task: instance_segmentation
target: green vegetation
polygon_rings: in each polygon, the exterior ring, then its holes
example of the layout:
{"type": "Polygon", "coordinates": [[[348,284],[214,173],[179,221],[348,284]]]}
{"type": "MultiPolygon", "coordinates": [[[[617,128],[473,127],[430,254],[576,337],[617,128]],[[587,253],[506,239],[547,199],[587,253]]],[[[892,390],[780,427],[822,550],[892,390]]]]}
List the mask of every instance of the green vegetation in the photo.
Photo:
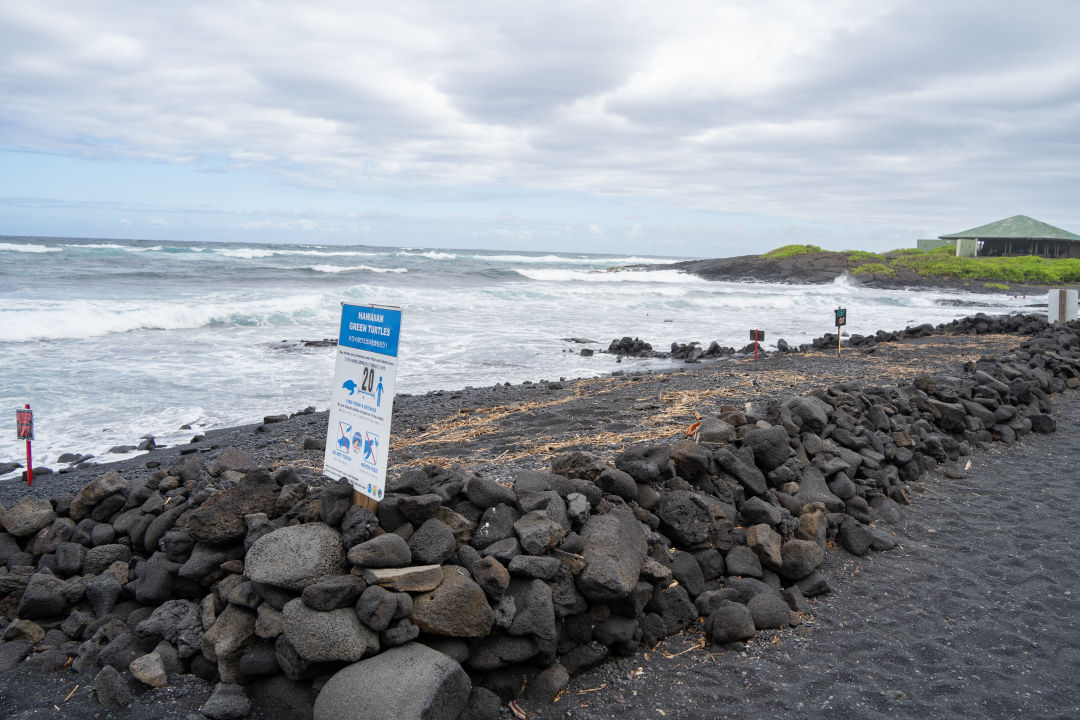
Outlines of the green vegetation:
{"type": "Polygon", "coordinates": [[[854,262],[862,262],[880,264],[887,262],[887,258],[879,254],[866,251],[856,250],[852,251],[844,251],[849,261],[854,262]]]}
{"type": "Polygon", "coordinates": [[[1048,284],[1080,282],[1080,259],[1064,259],[1050,260],[1035,256],[979,258],[966,258],[933,253],[928,253],[921,256],[909,255],[894,257],[889,266],[906,269],[922,277],[931,277],[935,276],[962,279],[978,279],[1036,284],[1048,284]]]}
{"type": "Polygon", "coordinates": [[[822,248],[814,245],[804,244],[793,244],[780,247],[766,253],[760,257],[765,258],[780,259],[799,255],[822,252],[822,248]]]}
{"type": "MultiPolygon", "coordinates": [[[[984,281],[985,287],[1005,292],[1011,289],[1010,284],[1051,285],[1080,283],[1080,259],[1070,258],[1050,259],[1034,256],[957,258],[954,246],[948,245],[925,251],[915,248],[896,249],[883,254],[857,250],[830,253],[846,261],[853,274],[873,278],[894,278],[913,277],[984,281]]],[[[762,255],[762,259],[778,259],[813,253],[825,252],[819,246],[804,244],[792,244],[775,249],[762,255]]]]}
{"type": "Polygon", "coordinates": [[[897,273],[894,269],[883,263],[879,262],[871,262],[855,267],[851,272],[855,275],[866,275],[872,277],[895,277],[897,273]]]}

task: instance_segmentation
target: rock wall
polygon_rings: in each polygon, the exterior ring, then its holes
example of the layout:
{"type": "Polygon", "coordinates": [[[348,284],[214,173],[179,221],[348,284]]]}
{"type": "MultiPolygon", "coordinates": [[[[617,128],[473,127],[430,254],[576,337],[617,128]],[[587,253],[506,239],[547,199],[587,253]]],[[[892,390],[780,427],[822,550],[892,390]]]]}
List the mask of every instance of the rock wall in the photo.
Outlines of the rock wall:
{"type": "Polygon", "coordinates": [[[941,464],[954,475],[961,457],[996,441],[1011,442],[1029,432],[1053,432],[1050,394],[1080,385],[1080,325],[1049,327],[1035,316],[971,320],[973,332],[1032,332],[1034,336],[1009,356],[979,360],[960,378],[919,377],[911,385],[869,387],[843,384],[749,411],[732,408],[702,420],[693,435],[632,447],[611,458],[580,452],[554,458],[549,472],[519,472],[510,488],[459,467],[431,466],[405,474],[390,485],[377,517],[351,503],[351,487],[338,481],[312,488],[291,470],[262,470],[233,448],[208,461],[193,454],[139,485],[107,472],[74,496],[45,500],[30,497],[3,511],[0,543],[0,610],[5,618],[0,647],[0,670],[24,659],[44,668],[93,671],[99,700],[111,707],[128,702],[127,674],[148,686],[164,687],[175,674],[192,673],[218,685],[202,711],[211,718],[243,718],[254,702],[289,704],[291,716],[325,718],[497,718],[500,705],[524,694],[538,701],[552,700],[571,675],[700,623],[714,644],[733,643],[799,622],[808,598],[830,590],[819,568],[832,544],[856,555],[893,548],[897,542],[877,522],[894,517],[922,473],[941,464]]]}

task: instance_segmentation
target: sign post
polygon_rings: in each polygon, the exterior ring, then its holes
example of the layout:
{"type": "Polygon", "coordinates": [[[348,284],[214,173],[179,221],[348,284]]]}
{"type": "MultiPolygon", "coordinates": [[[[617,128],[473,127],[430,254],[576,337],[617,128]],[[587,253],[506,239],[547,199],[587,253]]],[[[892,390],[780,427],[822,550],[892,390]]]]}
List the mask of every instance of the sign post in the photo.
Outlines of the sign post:
{"type": "Polygon", "coordinates": [[[31,486],[33,469],[32,464],[32,452],[31,443],[34,438],[33,425],[33,414],[29,404],[26,404],[24,409],[16,409],[16,418],[17,440],[26,440],[26,460],[27,485],[31,486]]]}
{"type": "Polygon", "coordinates": [[[835,324],[837,329],[838,347],[838,358],[841,353],[841,339],[840,328],[846,324],[846,309],[838,307],[835,311],[835,324]]]}
{"type": "Polygon", "coordinates": [[[390,430],[402,312],[398,307],[360,306],[343,303],[334,379],[334,389],[329,414],[323,474],[332,478],[347,478],[354,490],[354,502],[374,512],[384,494],[390,430]]]}
{"type": "Polygon", "coordinates": [[[758,342],[765,339],[765,332],[755,329],[752,330],[750,330],[750,338],[754,343],[754,357],[755,361],[757,360],[758,350],[758,342]]]}

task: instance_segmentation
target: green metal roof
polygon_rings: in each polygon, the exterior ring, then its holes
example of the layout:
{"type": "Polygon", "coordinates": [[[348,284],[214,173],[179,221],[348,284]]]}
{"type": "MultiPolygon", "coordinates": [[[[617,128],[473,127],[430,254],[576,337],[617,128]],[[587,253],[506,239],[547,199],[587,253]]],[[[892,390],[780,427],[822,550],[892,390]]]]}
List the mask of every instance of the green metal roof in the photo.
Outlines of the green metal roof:
{"type": "Polygon", "coordinates": [[[1048,224],[1023,215],[1017,215],[1012,217],[957,233],[940,236],[941,239],[977,238],[982,239],[1010,238],[1017,239],[1050,239],[1080,241],[1080,236],[1048,224]]]}

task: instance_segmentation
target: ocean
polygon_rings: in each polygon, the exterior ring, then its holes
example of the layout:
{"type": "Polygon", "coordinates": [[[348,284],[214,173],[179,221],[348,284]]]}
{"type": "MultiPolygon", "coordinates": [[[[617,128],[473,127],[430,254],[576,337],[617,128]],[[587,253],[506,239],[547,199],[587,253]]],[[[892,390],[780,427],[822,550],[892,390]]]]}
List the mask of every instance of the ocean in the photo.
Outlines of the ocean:
{"type": "Polygon", "coordinates": [[[100,463],[131,456],[108,453],[116,445],[135,445],[147,434],[159,444],[186,442],[198,431],[259,421],[265,415],[328,407],[332,389],[335,348],[303,346],[302,341],[337,337],[341,302],[400,306],[404,310],[397,382],[398,393],[603,375],[615,371],[678,366],[667,360],[622,361],[603,353],[583,358],[581,348],[605,349],[614,338],[639,337],[661,351],[690,340],[743,348],[751,328],[765,330],[768,349],[781,337],[794,346],[833,330],[833,309],[847,307],[849,333],[869,334],[927,322],[937,324],[977,312],[1008,313],[1032,301],[1001,295],[871,289],[845,279],[824,286],[710,282],[660,266],[679,258],[353,246],[271,245],[0,237],[0,463],[25,461],[25,444],[16,439],[14,410],[30,402],[35,420],[34,464],[58,468],[57,457],[63,452],[94,454],[100,463]],[[630,265],[645,269],[612,271],[630,265]]]}

